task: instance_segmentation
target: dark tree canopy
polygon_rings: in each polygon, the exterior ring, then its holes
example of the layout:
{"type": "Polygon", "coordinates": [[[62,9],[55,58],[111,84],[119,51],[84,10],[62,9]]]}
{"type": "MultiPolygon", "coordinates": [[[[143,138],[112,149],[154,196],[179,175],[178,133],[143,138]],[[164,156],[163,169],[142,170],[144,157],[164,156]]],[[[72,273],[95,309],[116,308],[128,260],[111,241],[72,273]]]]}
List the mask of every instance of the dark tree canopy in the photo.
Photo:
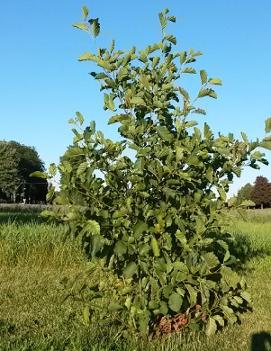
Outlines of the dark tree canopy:
{"type": "Polygon", "coordinates": [[[30,203],[37,202],[43,202],[46,200],[47,186],[47,181],[43,179],[39,179],[29,176],[35,171],[44,171],[44,163],[40,158],[35,148],[24,145],[14,141],[0,141],[0,198],[4,199],[7,201],[25,201],[30,203]]]}
{"type": "Polygon", "coordinates": [[[261,206],[262,208],[266,206],[270,206],[271,202],[271,183],[269,183],[268,179],[262,176],[258,176],[255,181],[253,189],[251,193],[251,199],[257,206],[261,206]]]}

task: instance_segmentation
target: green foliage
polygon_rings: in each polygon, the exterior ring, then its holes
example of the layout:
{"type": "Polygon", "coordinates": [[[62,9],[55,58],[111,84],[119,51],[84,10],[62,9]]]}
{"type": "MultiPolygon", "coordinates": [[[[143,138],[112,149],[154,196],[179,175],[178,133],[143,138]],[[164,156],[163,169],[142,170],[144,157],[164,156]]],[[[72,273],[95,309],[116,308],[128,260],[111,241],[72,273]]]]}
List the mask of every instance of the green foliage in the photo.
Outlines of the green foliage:
{"type": "Polygon", "coordinates": [[[271,117],[269,117],[265,122],[265,129],[266,133],[267,133],[271,132],[271,117]]]}
{"type": "Polygon", "coordinates": [[[191,113],[206,113],[196,105],[199,98],[218,96],[211,86],[222,84],[219,78],[208,79],[207,73],[201,69],[199,92],[194,99],[180,84],[183,73],[197,74],[193,64],[201,53],[193,51],[174,51],[175,38],[165,34],[168,22],[175,22],[175,17],[168,16],[169,10],[164,10],[159,16],[162,33],[162,40],[141,50],[134,48],[127,52],[116,50],[114,45],[109,49],[98,49],[97,54],[87,53],[79,58],[83,61],[90,61],[101,69],[90,74],[99,82],[104,93],[104,109],[110,112],[109,124],[119,123],[118,130],[122,140],[116,142],[106,138],[102,132],[96,130],[94,121],[82,131],[82,118],[70,121],[74,124],[74,141],[62,158],[58,168],[61,175],[61,192],[54,203],[60,205],[47,215],[67,224],[72,234],[80,239],[92,260],[101,260],[105,270],[111,271],[129,285],[130,289],[120,287],[112,299],[113,304],[121,305],[120,316],[128,316],[127,325],[145,333],[149,331],[152,323],[165,315],[173,316],[185,312],[192,325],[198,324],[210,335],[225,324],[233,324],[238,321],[239,313],[246,310],[249,304],[245,281],[231,269],[236,260],[229,250],[229,236],[223,232],[220,214],[226,205],[226,195],[234,175],[239,176],[245,163],[255,167],[266,162],[262,153],[254,152],[261,142],[238,141],[232,134],[215,137],[206,122],[202,131],[197,126],[197,121],[189,119],[191,113]],[[195,306],[200,306],[200,312],[195,314],[195,306]],[[128,157],[132,150],[136,156],[128,157]]]}
{"type": "Polygon", "coordinates": [[[245,200],[241,202],[240,207],[248,208],[255,207],[255,203],[251,200],[245,200]]]}
{"type": "Polygon", "coordinates": [[[30,202],[37,201],[45,201],[47,190],[47,179],[42,179],[33,178],[29,175],[35,171],[42,172],[44,171],[44,165],[37,152],[33,147],[26,146],[14,141],[7,142],[2,140],[0,143],[0,192],[4,194],[7,201],[22,201],[23,198],[30,202]]]}
{"type": "Polygon", "coordinates": [[[247,183],[247,184],[240,188],[240,189],[237,194],[237,203],[240,204],[244,202],[245,201],[252,201],[252,197],[253,185],[252,185],[249,183],[247,183]]]}
{"type": "Polygon", "coordinates": [[[14,191],[18,187],[20,183],[18,171],[18,165],[19,161],[18,156],[16,152],[16,149],[7,142],[1,140],[0,145],[0,192],[1,198],[6,197],[11,197],[14,191]]]}
{"type": "Polygon", "coordinates": [[[87,7],[83,5],[82,10],[82,11],[84,22],[76,23],[73,24],[73,27],[87,32],[92,34],[92,35],[95,39],[100,33],[100,27],[99,18],[90,18],[89,15],[89,11],[87,7]]]}

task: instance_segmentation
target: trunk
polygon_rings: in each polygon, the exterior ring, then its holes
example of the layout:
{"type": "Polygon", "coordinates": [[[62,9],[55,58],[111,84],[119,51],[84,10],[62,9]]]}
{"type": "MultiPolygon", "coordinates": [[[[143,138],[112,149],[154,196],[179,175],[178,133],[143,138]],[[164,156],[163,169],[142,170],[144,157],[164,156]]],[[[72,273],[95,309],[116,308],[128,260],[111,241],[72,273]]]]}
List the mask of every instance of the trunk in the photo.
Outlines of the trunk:
{"type": "Polygon", "coordinates": [[[265,208],[264,207],[262,203],[261,204],[261,209],[265,208]]]}

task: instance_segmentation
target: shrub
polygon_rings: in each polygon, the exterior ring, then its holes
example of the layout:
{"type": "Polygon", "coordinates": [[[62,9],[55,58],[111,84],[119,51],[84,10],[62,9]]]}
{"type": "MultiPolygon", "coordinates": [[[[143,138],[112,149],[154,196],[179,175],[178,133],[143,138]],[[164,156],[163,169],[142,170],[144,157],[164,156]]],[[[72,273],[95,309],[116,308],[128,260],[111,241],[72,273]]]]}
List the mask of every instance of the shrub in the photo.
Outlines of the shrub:
{"type": "MultiPolygon", "coordinates": [[[[229,251],[229,235],[224,233],[220,215],[226,204],[226,195],[234,176],[240,176],[242,167],[247,163],[256,169],[259,163],[267,163],[263,153],[254,150],[260,146],[270,148],[270,140],[249,142],[246,135],[242,133],[242,140],[235,139],[232,134],[215,136],[206,122],[202,130],[197,127],[197,121],[190,119],[192,114],[205,114],[204,110],[197,106],[198,101],[205,97],[217,98],[213,87],[222,83],[219,78],[210,78],[204,70],[199,71],[201,86],[194,100],[180,84],[183,76],[198,73],[192,65],[202,52],[192,50],[186,51],[173,51],[177,38],[165,32],[169,23],[177,20],[166,8],[159,16],[162,33],[162,40],[140,51],[134,48],[127,52],[115,49],[114,41],[109,49],[99,48],[96,54],[87,52],[80,57],[79,61],[89,61],[100,68],[90,74],[99,82],[104,93],[104,109],[110,112],[109,124],[117,123],[121,141],[112,141],[96,130],[94,121],[85,128],[83,115],[77,111],[73,124],[74,140],[62,158],[58,169],[61,175],[61,192],[55,199],[56,209],[46,214],[68,224],[70,230],[76,237],[80,237],[91,260],[102,260],[104,268],[128,283],[117,289],[117,294],[113,294],[109,310],[128,316],[128,325],[142,332],[149,332],[151,328],[166,332],[177,331],[187,325],[193,329],[205,328],[208,336],[227,323],[234,324],[238,319],[239,313],[247,309],[250,301],[245,282],[232,268],[236,260],[229,251]]],[[[99,19],[89,19],[87,9],[83,7],[85,21],[74,26],[98,36],[100,29],[99,19]]],[[[103,289],[97,281],[96,291],[98,296],[103,289]]],[[[270,132],[270,118],[266,125],[266,131],[270,132]]],[[[51,165],[51,174],[55,175],[56,167],[51,165]]]]}

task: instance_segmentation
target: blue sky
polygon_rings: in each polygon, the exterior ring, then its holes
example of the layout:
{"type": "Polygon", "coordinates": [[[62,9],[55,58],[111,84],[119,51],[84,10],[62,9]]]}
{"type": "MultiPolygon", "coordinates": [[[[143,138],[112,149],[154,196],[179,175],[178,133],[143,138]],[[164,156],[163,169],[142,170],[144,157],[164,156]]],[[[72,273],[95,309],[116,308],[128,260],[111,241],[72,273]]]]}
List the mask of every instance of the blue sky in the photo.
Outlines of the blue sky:
{"type": "MultiPolygon", "coordinates": [[[[0,139],[15,140],[35,147],[46,164],[57,161],[71,141],[72,137],[67,121],[78,110],[84,114],[87,120],[96,120],[97,125],[108,137],[117,138],[113,128],[107,125],[107,117],[102,108],[102,96],[96,83],[88,74],[92,67],[87,63],[77,63],[77,57],[82,53],[110,43],[112,38],[116,39],[118,48],[129,48],[134,45],[140,48],[159,39],[160,34],[157,13],[167,6],[177,18],[177,24],[169,29],[178,37],[178,48],[201,50],[204,54],[199,61],[199,67],[207,70],[210,76],[219,76],[223,81],[223,86],[218,89],[219,99],[202,104],[207,107],[208,115],[199,119],[207,121],[215,131],[224,133],[245,131],[251,139],[264,136],[264,120],[271,115],[271,29],[270,25],[271,13],[271,0],[250,1],[240,0],[208,0],[204,1],[158,0],[116,1],[96,0],[82,2],[77,0],[24,0],[2,1],[0,15],[1,48],[0,65],[0,119],[1,123],[0,139]],[[85,34],[72,28],[71,24],[81,19],[81,7],[84,3],[89,7],[91,16],[100,18],[102,25],[102,34],[95,42],[85,34]]],[[[235,182],[231,192],[235,192],[240,186],[248,181],[253,182],[257,175],[262,174],[271,179],[270,167],[263,167],[260,172],[246,169],[241,179],[235,182]]]]}

